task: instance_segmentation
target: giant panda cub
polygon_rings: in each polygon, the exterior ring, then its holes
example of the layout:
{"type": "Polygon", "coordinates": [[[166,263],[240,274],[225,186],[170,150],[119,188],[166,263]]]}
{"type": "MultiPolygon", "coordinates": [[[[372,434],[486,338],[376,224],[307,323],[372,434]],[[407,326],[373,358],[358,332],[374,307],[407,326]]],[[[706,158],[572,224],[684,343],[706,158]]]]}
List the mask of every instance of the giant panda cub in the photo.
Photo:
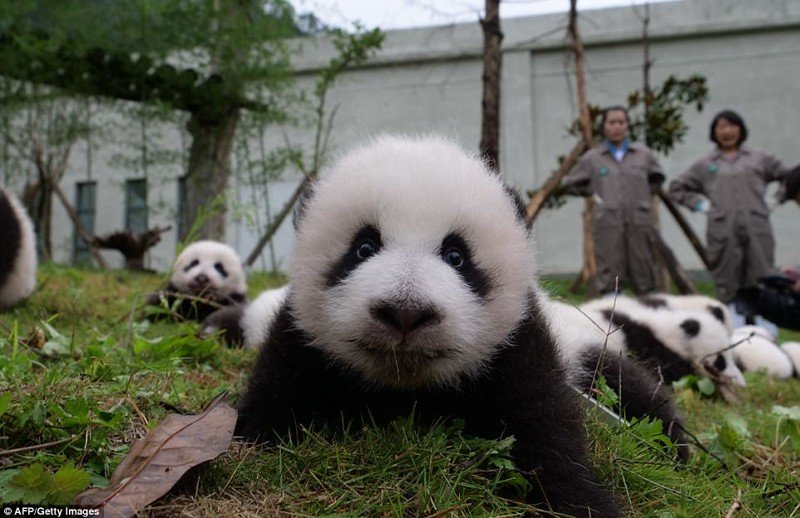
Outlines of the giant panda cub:
{"type": "Polygon", "coordinates": [[[794,374],[794,366],[791,356],[783,349],[774,342],[775,336],[762,327],[749,325],[735,329],[731,339],[731,345],[735,344],[733,351],[736,363],[740,366],[742,370],[754,372],[762,370],[766,371],[768,375],[782,379],[791,378],[794,374]]]}
{"type": "Polygon", "coordinates": [[[201,321],[222,307],[246,302],[246,285],[242,262],[233,248],[220,242],[205,240],[201,240],[188,245],[177,258],[173,266],[168,285],[165,289],[150,296],[147,303],[161,307],[165,302],[170,309],[174,309],[177,316],[183,319],[201,321]]]}
{"type": "Polygon", "coordinates": [[[674,295],[663,293],[653,293],[646,295],[640,296],[637,300],[644,305],[656,309],[661,308],[665,308],[673,310],[696,311],[706,311],[723,323],[728,331],[729,334],[733,332],[733,319],[729,308],[723,303],[716,299],[702,295],[674,295]]]}
{"type": "Polygon", "coordinates": [[[462,419],[466,433],[493,439],[511,435],[516,438],[512,452],[517,467],[531,483],[527,500],[569,515],[603,517],[620,515],[614,497],[597,481],[587,457],[587,444],[577,395],[567,385],[563,369],[541,305],[521,202],[481,160],[469,156],[458,146],[444,139],[382,136],[346,154],[316,182],[296,218],[296,237],[287,297],[263,345],[240,405],[236,433],[250,441],[271,441],[278,437],[295,437],[312,422],[338,429],[354,421],[380,424],[413,413],[416,422],[424,425],[452,418],[462,419]]]}
{"type": "Polygon", "coordinates": [[[740,369],[735,363],[733,353],[727,349],[730,343],[729,333],[723,323],[712,314],[702,311],[689,311],[658,309],[642,305],[635,299],[619,295],[615,300],[611,298],[596,299],[581,306],[584,311],[589,310],[601,313],[605,325],[613,324],[613,328],[619,327],[623,338],[625,352],[648,366],[667,382],[675,381],[684,376],[693,373],[692,361],[699,361],[731,379],[734,384],[744,387],[745,381],[740,369]]]}
{"type": "Polygon", "coordinates": [[[683,420],[675,405],[670,391],[657,377],[642,365],[627,356],[624,333],[605,319],[602,313],[589,309],[580,309],[564,302],[544,299],[544,307],[554,336],[566,367],[569,382],[578,389],[591,394],[596,385],[597,374],[602,374],[608,386],[617,391],[618,401],[614,410],[629,419],[633,418],[654,417],[661,420],[663,431],[678,447],[679,460],[688,461],[689,451],[684,439],[682,426],[683,420]]]}
{"type": "Polygon", "coordinates": [[[0,189],[0,309],[8,308],[27,297],[33,292],[36,282],[37,257],[33,224],[28,214],[18,199],[9,191],[5,189],[0,189]]]}
{"type": "Polygon", "coordinates": [[[781,350],[789,357],[792,363],[795,377],[800,377],[800,342],[785,342],[780,345],[781,350]]]}
{"type": "Polygon", "coordinates": [[[242,346],[249,349],[257,348],[266,341],[269,330],[272,325],[285,301],[289,285],[264,291],[250,303],[241,305],[229,306],[214,312],[204,320],[203,335],[210,335],[221,331],[224,340],[229,346],[238,347],[242,346]]]}

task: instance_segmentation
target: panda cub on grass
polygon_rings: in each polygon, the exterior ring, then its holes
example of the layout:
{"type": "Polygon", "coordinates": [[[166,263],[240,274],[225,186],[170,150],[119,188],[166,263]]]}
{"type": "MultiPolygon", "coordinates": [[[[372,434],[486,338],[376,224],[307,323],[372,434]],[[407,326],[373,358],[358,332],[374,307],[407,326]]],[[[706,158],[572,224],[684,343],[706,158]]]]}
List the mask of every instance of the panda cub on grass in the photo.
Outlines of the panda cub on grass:
{"type": "Polygon", "coordinates": [[[664,308],[674,310],[707,312],[723,323],[729,334],[733,332],[733,319],[729,308],[723,303],[716,299],[707,296],[699,295],[674,295],[663,293],[654,293],[641,296],[636,300],[644,305],[655,309],[664,308]]]}
{"type": "Polygon", "coordinates": [[[618,400],[613,410],[627,418],[655,417],[661,420],[663,433],[677,446],[679,459],[685,462],[689,457],[688,446],[684,443],[683,420],[675,405],[671,391],[659,379],[643,365],[627,356],[624,334],[607,323],[601,313],[588,309],[579,309],[572,305],[554,300],[547,300],[544,306],[554,336],[567,369],[568,381],[581,392],[592,394],[597,382],[597,375],[602,374],[608,386],[617,392],[618,400]]]}
{"type": "Polygon", "coordinates": [[[733,350],[736,363],[745,371],[755,372],[764,370],[768,375],[781,379],[786,379],[795,376],[795,367],[791,354],[791,345],[789,348],[778,346],[775,342],[775,336],[762,327],[749,325],[735,329],[731,340],[731,344],[736,344],[733,350]]]}
{"type": "Polygon", "coordinates": [[[165,303],[170,309],[174,309],[177,316],[183,319],[201,321],[222,307],[246,302],[246,284],[242,263],[236,252],[229,246],[215,241],[201,240],[188,245],[178,257],[173,265],[168,286],[163,290],[150,296],[147,303],[161,307],[165,303]]]}
{"type": "Polygon", "coordinates": [[[733,352],[725,349],[730,345],[730,335],[722,320],[704,310],[693,311],[673,310],[666,308],[655,309],[629,297],[620,296],[615,299],[609,297],[591,301],[580,306],[582,310],[594,312],[602,317],[601,328],[610,327],[618,337],[609,346],[619,344],[622,350],[647,366],[661,378],[669,383],[694,372],[691,361],[698,361],[726,376],[736,385],[745,386],[745,380],[734,359],[733,352]]]}
{"type": "Polygon", "coordinates": [[[466,433],[492,439],[514,435],[513,455],[516,465],[531,484],[526,500],[569,515],[603,517],[620,515],[614,497],[597,481],[589,460],[579,397],[569,386],[542,305],[542,295],[536,281],[522,203],[486,165],[451,142],[437,138],[414,138],[383,136],[345,155],[316,182],[295,216],[296,236],[288,293],[264,343],[240,404],[236,434],[252,441],[271,441],[279,437],[297,437],[311,422],[337,429],[354,421],[382,424],[413,412],[415,421],[424,425],[450,418],[463,420],[466,433]]]}
{"type": "Polygon", "coordinates": [[[36,281],[37,257],[33,224],[28,214],[18,199],[8,190],[0,189],[0,309],[8,308],[26,298],[34,291],[36,281]]]}

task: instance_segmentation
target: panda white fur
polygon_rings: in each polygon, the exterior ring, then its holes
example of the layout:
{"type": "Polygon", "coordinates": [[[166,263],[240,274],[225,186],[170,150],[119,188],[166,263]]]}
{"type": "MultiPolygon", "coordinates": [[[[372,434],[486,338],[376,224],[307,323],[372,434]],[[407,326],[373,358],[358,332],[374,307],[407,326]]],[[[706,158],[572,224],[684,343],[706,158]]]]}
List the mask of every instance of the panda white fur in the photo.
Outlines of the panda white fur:
{"type": "Polygon", "coordinates": [[[36,282],[37,256],[33,224],[27,212],[18,199],[9,191],[5,189],[0,189],[0,309],[10,307],[27,297],[33,292],[36,282]]]}
{"type": "Polygon", "coordinates": [[[608,321],[601,312],[594,309],[574,306],[570,304],[550,299],[545,307],[549,318],[552,331],[558,341],[563,360],[570,366],[579,358],[580,354],[588,344],[606,344],[608,349],[617,353],[626,351],[624,334],[615,326],[610,326],[608,321]]]}
{"type": "Polygon", "coordinates": [[[744,386],[745,380],[732,352],[726,349],[730,343],[730,335],[722,322],[707,311],[687,311],[664,309],[657,309],[641,304],[638,300],[620,295],[616,300],[609,298],[598,299],[582,305],[580,309],[600,312],[606,325],[610,322],[613,305],[613,324],[621,328],[625,351],[648,365],[668,382],[674,381],[685,375],[693,373],[691,361],[698,360],[730,378],[735,385],[744,386]]]}
{"type": "Polygon", "coordinates": [[[241,325],[243,332],[243,344],[245,348],[256,348],[265,342],[270,328],[277,316],[286,299],[289,287],[288,284],[281,288],[264,291],[245,308],[241,321],[241,325]]]}
{"type": "Polygon", "coordinates": [[[269,330],[272,325],[285,301],[289,288],[288,284],[283,287],[264,291],[250,303],[231,306],[215,311],[204,320],[203,335],[210,335],[222,331],[223,337],[227,344],[234,347],[244,346],[249,349],[256,348],[266,341],[269,330]]]}
{"type": "Polygon", "coordinates": [[[784,353],[791,359],[793,366],[794,370],[794,374],[796,377],[800,377],[800,342],[783,342],[780,346],[784,353]]]}
{"type": "Polygon", "coordinates": [[[597,482],[588,461],[581,414],[574,392],[569,388],[540,305],[522,204],[481,161],[468,155],[456,145],[440,138],[412,138],[383,136],[345,155],[312,186],[296,217],[296,238],[287,299],[270,330],[240,404],[236,433],[251,441],[270,441],[282,436],[295,437],[312,422],[336,429],[355,420],[382,424],[413,411],[416,423],[426,424],[454,417],[463,421],[465,433],[491,438],[514,435],[513,456],[518,468],[531,483],[527,501],[549,504],[553,510],[580,516],[617,516],[619,512],[613,497],[597,482]]]}
{"type": "Polygon", "coordinates": [[[246,282],[241,260],[235,250],[226,244],[209,240],[201,240],[188,245],[179,255],[173,265],[168,285],[164,291],[152,295],[148,302],[153,305],[160,305],[164,298],[171,309],[178,300],[176,311],[181,318],[201,321],[222,306],[240,304],[246,301],[246,282]]]}
{"type": "Polygon", "coordinates": [[[674,295],[662,293],[652,293],[638,298],[638,301],[647,306],[657,309],[663,307],[674,310],[695,311],[706,311],[724,324],[729,334],[733,332],[733,319],[730,310],[728,306],[716,299],[702,295],[674,295]]]}
{"type": "Polygon", "coordinates": [[[731,344],[738,344],[733,349],[736,363],[745,371],[754,371],[764,370],[771,376],[782,379],[791,378],[794,374],[794,366],[789,355],[774,342],[773,336],[769,331],[757,326],[744,326],[734,330],[731,340],[731,344]]]}

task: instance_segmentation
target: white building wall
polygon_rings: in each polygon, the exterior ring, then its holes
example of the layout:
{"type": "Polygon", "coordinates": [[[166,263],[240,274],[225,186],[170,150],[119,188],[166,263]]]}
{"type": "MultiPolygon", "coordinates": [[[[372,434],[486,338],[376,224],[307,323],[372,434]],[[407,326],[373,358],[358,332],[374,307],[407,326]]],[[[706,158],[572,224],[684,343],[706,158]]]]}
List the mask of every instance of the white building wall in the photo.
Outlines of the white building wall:
{"type": "MultiPolygon", "coordinates": [[[[719,109],[732,108],[741,112],[750,127],[750,145],[766,148],[791,165],[800,162],[796,136],[800,133],[800,2],[793,0],[687,0],[652,5],[650,30],[653,86],[671,74],[684,78],[696,73],[707,77],[712,98],[701,114],[689,113],[685,120],[691,127],[683,143],[661,161],[670,179],[681,173],[691,162],[711,149],[707,136],[710,119],[719,109]]],[[[383,49],[363,68],[345,73],[329,92],[328,107],[338,107],[329,148],[332,156],[378,132],[443,133],[474,149],[479,141],[480,125],[482,33],[478,23],[387,32],[383,49]]],[[[536,188],[555,169],[558,155],[566,154],[575,142],[565,129],[577,115],[564,34],[566,14],[504,20],[501,149],[501,169],[509,182],[522,190],[536,188]]],[[[628,92],[642,86],[641,23],[633,7],[581,12],[580,25],[584,40],[590,102],[597,104],[624,104],[628,92]]],[[[534,235],[540,269],[551,274],[577,271],[581,263],[581,200],[572,200],[559,210],[544,212],[537,221],[534,235]]],[[[94,149],[91,175],[98,181],[96,234],[121,229],[124,223],[124,180],[142,176],[142,170],[113,163],[113,157],[122,143],[94,149]]],[[[254,195],[263,211],[263,194],[234,181],[227,241],[245,257],[259,238],[252,223],[254,195]]],[[[149,172],[150,225],[174,224],[177,179],[183,172],[181,163],[149,172]]],[[[800,242],[791,232],[797,228],[798,206],[789,203],[774,210],[772,217],[778,243],[777,264],[800,263],[800,242]]],[[[298,88],[312,90],[316,71],[334,55],[331,44],[323,39],[298,40],[303,52],[295,61],[298,88]]],[[[701,269],[700,262],[668,214],[662,214],[665,236],[686,268],[701,269]]],[[[274,147],[284,143],[284,132],[290,141],[311,150],[314,130],[305,128],[272,128],[264,139],[274,147]]],[[[270,186],[271,213],[277,213],[301,178],[289,172],[270,186]]],[[[176,233],[174,228],[151,253],[150,267],[167,269],[174,255],[176,233]]],[[[293,237],[289,219],[272,241],[280,269],[287,266],[293,237]]],[[[72,228],[64,213],[55,213],[55,243],[63,243],[62,262],[70,258],[72,228]]],[[[71,172],[62,185],[70,197],[75,195],[74,182],[86,179],[85,153],[76,153],[71,172]]],[[[180,126],[164,124],[158,146],[179,150],[185,143],[180,126]]],[[[131,134],[112,139],[120,143],[133,141],[140,127],[116,121],[113,131],[131,134]]],[[[704,219],[691,215],[692,224],[703,235],[704,219]]],[[[267,254],[257,267],[273,268],[267,254]]],[[[117,253],[110,252],[116,266],[122,263],[117,253]]]]}

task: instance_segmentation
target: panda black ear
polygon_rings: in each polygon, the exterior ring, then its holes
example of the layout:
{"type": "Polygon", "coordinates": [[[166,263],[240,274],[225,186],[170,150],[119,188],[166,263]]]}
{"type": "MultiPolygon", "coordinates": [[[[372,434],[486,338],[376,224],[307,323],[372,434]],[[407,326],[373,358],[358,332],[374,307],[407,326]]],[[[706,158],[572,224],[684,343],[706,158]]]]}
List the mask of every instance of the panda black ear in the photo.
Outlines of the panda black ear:
{"type": "Polygon", "coordinates": [[[314,192],[313,183],[309,183],[307,187],[303,191],[298,200],[297,205],[294,211],[292,220],[293,226],[296,231],[305,214],[305,211],[309,202],[313,197],[314,192]]]}
{"type": "Polygon", "coordinates": [[[700,330],[700,324],[697,320],[693,319],[687,319],[680,324],[680,326],[688,337],[693,337],[697,336],[700,330]]]}
{"type": "Polygon", "coordinates": [[[526,207],[518,190],[504,183],[504,189],[506,193],[511,199],[515,206],[518,220],[523,223],[528,231],[530,231],[532,226],[531,222],[526,221],[527,212],[526,207]]]}

